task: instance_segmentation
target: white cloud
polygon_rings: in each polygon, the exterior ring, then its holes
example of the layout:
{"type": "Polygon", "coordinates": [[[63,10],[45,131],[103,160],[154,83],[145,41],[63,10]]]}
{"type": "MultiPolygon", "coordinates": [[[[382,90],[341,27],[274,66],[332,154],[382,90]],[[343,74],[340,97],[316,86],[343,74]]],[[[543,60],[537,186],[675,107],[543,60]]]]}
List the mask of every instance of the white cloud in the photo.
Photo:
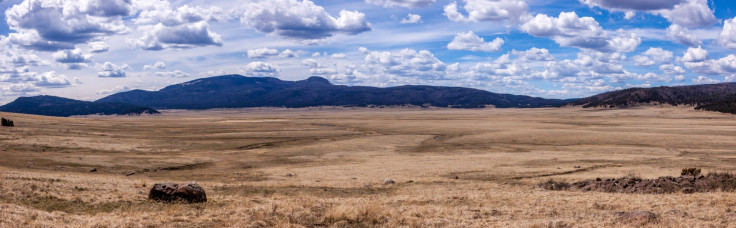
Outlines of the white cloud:
{"type": "Polygon", "coordinates": [[[142,38],[135,41],[135,45],[145,50],[150,50],[154,51],[166,49],[185,49],[211,45],[218,46],[222,46],[223,42],[220,35],[211,31],[207,22],[203,21],[193,23],[177,25],[178,26],[166,26],[160,23],[153,26],[143,26],[139,27],[139,30],[147,31],[142,38]]]}
{"type": "Polygon", "coordinates": [[[406,18],[405,18],[400,21],[400,23],[405,24],[410,24],[421,23],[421,16],[416,14],[413,14],[409,13],[406,18]]]}
{"type": "Polygon", "coordinates": [[[278,56],[282,58],[297,58],[300,56],[297,53],[289,49],[285,49],[287,50],[283,50],[278,56]]]}
{"type": "Polygon", "coordinates": [[[250,58],[265,58],[279,55],[279,51],[275,49],[265,48],[258,48],[260,49],[255,49],[247,50],[247,56],[250,58]]]}
{"type": "Polygon", "coordinates": [[[686,45],[692,47],[696,47],[701,45],[701,41],[697,37],[695,34],[693,34],[686,28],[676,24],[671,24],[667,29],[667,37],[668,37],[681,44],[686,45]]]}
{"type": "Polygon", "coordinates": [[[119,65],[114,64],[110,62],[106,62],[103,64],[96,64],[96,69],[97,67],[100,71],[101,70],[97,75],[98,77],[109,78],[115,78],[126,77],[126,75],[125,70],[129,70],[130,68],[127,64],[119,65]]]}
{"type": "Polygon", "coordinates": [[[390,7],[399,6],[408,8],[412,8],[425,7],[432,5],[435,1],[436,0],[365,0],[366,3],[368,3],[385,7],[390,7]]]}
{"type": "Polygon", "coordinates": [[[259,62],[261,61],[257,61],[247,64],[245,67],[242,71],[246,76],[257,77],[273,77],[278,75],[279,71],[279,69],[269,63],[259,62]]]}
{"type": "Polygon", "coordinates": [[[666,75],[681,75],[685,73],[685,70],[680,66],[675,65],[671,64],[666,64],[662,65],[658,68],[666,75]]]}
{"type": "Polygon", "coordinates": [[[192,76],[191,75],[185,72],[183,72],[179,70],[174,70],[176,71],[159,72],[155,72],[155,75],[159,77],[180,78],[184,78],[192,76]]]}
{"type": "Polygon", "coordinates": [[[692,47],[687,49],[687,50],[681,58],[678,58],[679,61],[686,62],[700,62],[705,60],[708,59],[708,51],[700,47],[694,48],[693,49],[692,47]]]}
{"type": "Polygon", "coordinates": [[[718,40],[718,43],[723,46],[727,48],[734,49],[736,49],[736,17],[724,21],[724,24],[723,29],[718,40]]]}
{"type": "Polygon", "coordinates": [[[544,48],[539,48],[533,47],[528,50],[524,51],[520,51],[512,50],[512,54],[519,57],[519,60],[524,61],[553,61],[556,59],[548,52],[550,51],[544,48]]]}
{"type": "Polygon", "coordinates": [[[108,45],[104,42],[90,42],[86,45],[88,45],[91,52],[94,53],[100,53],[107,52],[109,49],[109,45],[108,45]]]}
{"type": "Polygon", "coordinates": [[[370,73],[385,77],[407,77],[423,79],[440,79],[445,78],[445,71],[446,65],[438,59],[430,52],[426,50],[417,51],[412,49],[403,49],[395,52],[381,51],[371,51],[367,53],[363,61],[364,66],[370,73]]]}
{"type": "Polygon", "coordinates": [[[347,56],[343,53],[334,53],[336,54],[332,54],[331,57],[331,58],[336,59],[345,59],[346,57],[347,56]]]}
{"type": "Polygon", "coordinates": [[[143,69],[146,70],[162,70],[167,68],[166,64],[165,63],[161,61],[158,61],[151,65],[144,65],[143,69]]]}
{"type": "Polygon", "coordinates": [[[676,24],[687,27],[702,27],[709,26],[717,22],[712,10],[710,10],[707,0],[648,0],[644,1],[634,0],[578,0],[582,3],[592,7],[598,7],[609,10],[627,13],[627,16],[634,11],[645,12],[662,16],[670,22],[676,24]]]}
{"type": "Polygon", "coordinates": [[[123,92],[130,91],[131,89],[127,86],[123,85],[119,85],[109,89],[102,89],[97,91],[96,93],[101,95],[105,95],[123,92]]]}
{"type": "Polygon", "coordinates": [[[457,2],[454,1],[444,7],[444,15],[453,22],[477,22],[492,21],[497,22],[506,21],[514,23],[520,21],[521,17],[527,14],[528,8],[529,8],[525,1],[521,0],[463,0],[466,4],[463,8],[468,14],[466,16],[459,12],[457,2]]]}
{"type": "Polygon", "coordinates": [[[670,62],[673,57],[673,53],[669,51],[665,50],[661,48],[650,48],[641,54],[634,57],[634,64],[638,66],[651,66],[657,63],[663,63],[670,62]]]}
{"type": "Polygon", "coordinates": [[[470,31],[463,33],[458,33],[454,38],[447,46],[448,49],[453,50],[465,50],[479,52],[495,52],[500,50],[502,45],[504,44],[504,40],[500,38],[496,38],[491,42],[487,42],[482,38],[478,36],[472,31],[470,31]]]}
{"type": "Polygon", "coordinates": [[[263,33],[276,35],[281,37],[305,40],[315,40],[330,37],[336,34],[347,34],[352,35],[371,30],[370,24],[365,20],[365,14],[357,11],[350,11],[344,10],[340,11],[338,17],[333,17],[326,12],[323,7],[319,6],[308,0],[299,1],[297,0],[274,0],[270,1],[262,1],[250,2],[245,4],[245,11],[242,15],[241,19],[241,23],[258,31],[263,33]]]}
{"type": "Polygon", "coordinates": [[[628,33],[621,29],[617,30],[618,36],[613,37],[604,30],[601,27],[595,19],[591,17],[578,17],[575,12],[562,12],[557,18],[548,16],[544,14],[539,14],[522,24],[520,28],[522,31],[537,37],[547,37],[552,39],[561,46],[570,47],[575,47],[607,52],[629,52],[634,50],[641,42],[641,38],[632,33],[628,33]]]}
{"type": "Polygon", "coordinates": [[[249,58],[258,59],[262,59],[271,57],[275,57],[277,56],[283,58],[294,58],[299,57],[297,53],[289,49],[284,50],[280,52],[276,49],[266,48],[260,48],[258,49],[251,49],[246,51],[247,55],[249,58]]]}
{"type": "Polygon", "coordinates": [[[45,72],[36,76],[35,84],[36,86],[45,87],[49,87],[53,88],[60,87],[66,87],[71,85],[71,83],[65,75],[61,74],[58,73],[54,71],[49,71],[51,72],[45,72]]]}
{"type": "Polygon", "coordinates": [[[718,80],[703,76],[699,76],[696,78],[692,79],[692,82],[698,84],[710,84],[719,83],[720,81],[718,80]]]}
{"type": "Polygon", "coordinates": [[[81,49],[76,48],[78,49],[69,50],[65,50],[59,51],[57,52],[52,55],[54,58],[56,62],[63,63],[80,63],[89,62],[91,57],[91,55],[87,54],[83,54],[81,50],[81,49]]]}
{"type": "Polygon", "coordinates": [[[121,18],[129,15],[133,12],[130,2],[125,0],[93,0],[83,1],[61,0],[38,1],[34,0],[25,0],[19,4],[15,5],[6,11],[6,19],[9,27],[18,32],[12,35],[11,41],[16,44],[36,50],[55,51],[62,49],[72,49],[74,44],[85,43],[98,37],[126,33],[128,30],[121,18]]]}

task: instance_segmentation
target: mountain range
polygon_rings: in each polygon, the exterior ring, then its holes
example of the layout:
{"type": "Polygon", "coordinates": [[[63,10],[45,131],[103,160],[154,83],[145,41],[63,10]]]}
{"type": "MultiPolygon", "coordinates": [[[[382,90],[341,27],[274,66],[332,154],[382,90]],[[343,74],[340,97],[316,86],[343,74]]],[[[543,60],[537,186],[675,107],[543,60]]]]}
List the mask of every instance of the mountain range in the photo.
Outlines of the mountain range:
{"type": "Polygon", "coordinates": [[[712,84],[668,87],[664,86],[660,87],[646,88],[633,88],[609,92],[577,100],[570,103],[570,105],[581,105],[584,107],[603,107],[607,108],[622,107],[628,107],[652,104],[689,105],[699,110],[714,111],[736,114],[736,83],[721,83],[719,84],[712,84]]]}
{"type": "Polygon", "coordinates": [[[491,105],[501,108],[517,107],[521,108],[550,107],[562,105],[566,102],[561,100],[495,93],[476,89],[457,87],[419,86],[403,86],[383,88],[360,86],[333,85],[326,79],[319,77],[311,77],[305,80],[297,81],[283,81],[277,78],[265,77],[246,77],[238,75],[227,75],[200,79],[169,86],[157,91],[135,90],[113,94],[96,102],[119,102],[164,109],[200,109],[223,108],[262,107],[281,107],[294,108],[314,106],[379,106],[408,105],[465,108],[481,108],[491,105]]]}
{"type": "Polygon", "coordinates": [[[113,115],[129,115],[152,114],[161,114],[156,110],[149,107],[145,107],[126,103],[106,102],[93,102],[76,100],[53,96],[37,96],[33,97],[21,97],[12,102],[0,107],[0,111],[7,112],[52,116],[59,116],[64,117],[76,115],[88,115],[92,114],[113,115]]]}
{"type": "Polygon", "coordinates": [[[324,78],[314,77],[299,81],[285,81],[270,77],[247,77],[239,75],[226,75],[207,78],[203,78],[169,86],[157,91],[134,90],[113,94],[93,102],[75,100],[50,96],[22,97],[8,104],[0,106],[0,111],[56,116],[86,115],[90,114],[125,115],[151,113],[160,113],[155,109],[197,109],[263,107],[281,107],[294,108],[316,106],[355,106],[360,107],[409,105],[460,108],[481,108],[489,106],[500,108],[524,108],[557,107],[567,105],[589,107],[629,107],[650,104],[691,105],[698,109],[731,113],[736,113],[736,84],[731,83],[670,87],[634,88],[604,93],[581,99],[564,100],[495,93],[471,88],[412,85],[382,88],[377,87],[334,85],[324,78]]]}

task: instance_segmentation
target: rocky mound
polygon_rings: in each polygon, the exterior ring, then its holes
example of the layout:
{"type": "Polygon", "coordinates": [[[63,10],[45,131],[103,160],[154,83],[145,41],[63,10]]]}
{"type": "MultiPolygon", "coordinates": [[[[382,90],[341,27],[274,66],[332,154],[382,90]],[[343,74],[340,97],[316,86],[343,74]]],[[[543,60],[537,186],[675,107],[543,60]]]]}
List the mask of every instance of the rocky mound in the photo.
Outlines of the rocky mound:
{"type": "Polygon", "coordinates": [[[149,193],[149,199],[156,201],[163,202],[181,202],[194,203],[207,202],[206,194],[203,188],[199,185],[195,183],[182,184],[174,183],[156,183],[152,188],[149,193]]]}
{"type": "Polygon", "coordinates": [[[540,187],[549,190],[567,190],[590,191],[617,193],[636,193],[653,194],[676,193],[681,192],[687,194],[697,192],[732,191],[736,190],[736,176],[726,173],[712,173],[707,175],[684,175],[677,177],[660,177],[656,179],[644,179],[636,177],[628,177],[603,179],[599,178],[571,183],[561,182],[550,180],[539,184],[540,187]]]}

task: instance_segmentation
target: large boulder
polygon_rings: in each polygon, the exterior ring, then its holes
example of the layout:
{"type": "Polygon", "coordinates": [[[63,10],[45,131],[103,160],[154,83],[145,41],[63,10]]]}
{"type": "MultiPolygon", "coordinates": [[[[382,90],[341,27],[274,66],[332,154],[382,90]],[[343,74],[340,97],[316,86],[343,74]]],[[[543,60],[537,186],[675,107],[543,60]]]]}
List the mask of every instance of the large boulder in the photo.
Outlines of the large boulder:
{"type": "Polygon", "coordinates": [[[178,202],[195,203],[206,202],[207,200],[206,194],[204,190],[201,186],[197,184],[192,182],[187,184],[169,183],[156,183],[152,188],[149,193],[149,199],[156,201],[163,202],[178,202]]]}
{"type": "Polygon", "coordinates": [[[12,120],[4,118],[1,118],[1,122],[0,124],[1,126],[12,127],[14,126],[14,122],[12,120]]]}

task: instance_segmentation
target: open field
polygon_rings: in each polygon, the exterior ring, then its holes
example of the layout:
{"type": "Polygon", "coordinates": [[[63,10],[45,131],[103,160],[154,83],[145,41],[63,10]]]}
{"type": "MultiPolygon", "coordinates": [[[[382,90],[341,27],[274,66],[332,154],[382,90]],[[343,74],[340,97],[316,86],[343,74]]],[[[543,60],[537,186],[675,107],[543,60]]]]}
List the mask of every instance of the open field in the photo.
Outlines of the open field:
{"type": "Polygon", "coordinates": [[[636,175],[646,178],[677,175],[684,167],[700,167],[705,172],[736,172],[736,115],[691,110],[683,106],[609,110],[572,108],[455,110],[451,109],[373,108],[250,109],[195,111],[167,111],[161,116],[59,118],[0,113],[4,117],[14,120],[16,128],[0,128],[0,227],[142,227],[153,226],[192,227],[372,227],[566,227],[637,226],[617,219],[614,212],[643,210],[654,212],[660,218],[644,226],[661,227],[733,227],[736,222],[736,193],[726,192],[684,194],[627,194],[568,191],[550,191],[539,188],[536,184],[550,179],[566,181],[636,175]],[[163,204],[147,200],[147,192],[155,182],[195,181],[206,189],[209,202],[200,204],[163,204]],[[396,180],[395,185],[383,185],[385,178],[396,180]]]}

